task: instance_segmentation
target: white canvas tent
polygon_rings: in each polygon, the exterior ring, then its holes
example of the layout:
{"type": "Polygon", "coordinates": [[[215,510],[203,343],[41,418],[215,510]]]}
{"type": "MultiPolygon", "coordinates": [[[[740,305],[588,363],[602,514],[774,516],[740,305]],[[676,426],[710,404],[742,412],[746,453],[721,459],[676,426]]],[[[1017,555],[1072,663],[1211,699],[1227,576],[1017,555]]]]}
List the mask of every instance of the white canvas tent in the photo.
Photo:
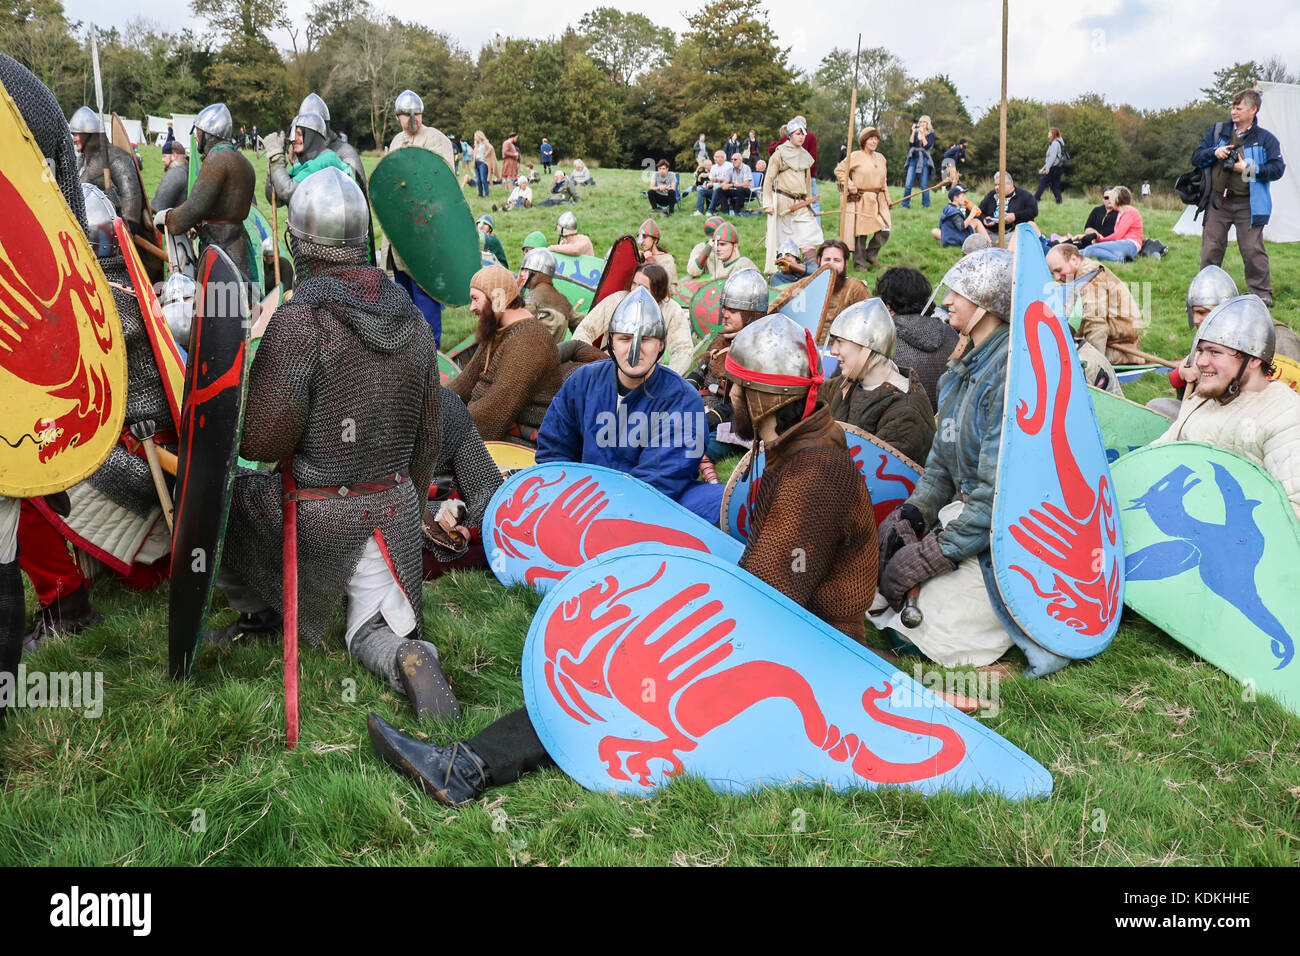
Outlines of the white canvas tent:
{"type": "Polygon", "coordinates": [[[154,145],[161,146],[165,140],[167,129],[170,124],[176,137],[188,146],[188,138],[197,114],[171,114],[170,117],[149,115],[147,119],[148,133],[154,140],[154,145]]]}
{"type": "MultiPolygon", "coordinates": [[[[1270,242],[1300,242],[1300,84],[1259,83],[1258,88],[1263,98],[1259,119],[1260,125],[1278,137],[1283,158],[1289,167],[1281,179],[1270,183],[1271,217],[1263,232],[1263,238],[1270,242]]],[[[1200,236],[1204,215],[1193,220],[1196,208],[1188,205],[1173,230],[1179,235],[1200,236]]],[[[1235,228],[1229,231],[1228,241],[1236,241],[1235,228]]]]}
{"type": "MultiPolygon", "coordinates": [[[[129,119],[119,116],[132,145],[138,145],[144,142],[145,135],[142,124],[137,120],[129,119]]],[[[110,114],[99,114],[105,130],[111,131],[113,119],[111,112],[110,114]]]]}

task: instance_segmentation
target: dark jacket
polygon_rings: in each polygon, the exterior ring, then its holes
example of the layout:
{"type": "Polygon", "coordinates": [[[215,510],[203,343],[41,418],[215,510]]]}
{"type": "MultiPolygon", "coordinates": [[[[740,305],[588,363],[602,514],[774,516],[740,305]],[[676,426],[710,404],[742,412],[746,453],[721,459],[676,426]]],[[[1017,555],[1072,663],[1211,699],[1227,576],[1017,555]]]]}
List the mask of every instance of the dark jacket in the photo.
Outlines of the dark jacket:
{"type": "Polygon", "coordinates": [[[933,408],[915,371],[900,367],[899,372],[908,378],[910,385],[906,394],[887,382],[868,391],[854,384],[845,395],[843,376],[839,372],[821,386],[819,397],[826,402],[835,420],[855,426],[889,444],[902,454],[918,463],[924,462],[929,452],[936,428],[933,408]]]}
{"type": "MultiPolygon", "coordinates": [[[[1256,120],[1241,140],[1240,148],[1243,158],[1255,168],[1254,178],[1249,181],[1249,196],[1252,227],[1268,224],[1272,207],[1269,183],[1282,177],[1285,170],[1285,163],[1281,155],[1279,142],[1273,134],[1261,128],[1256,120]]],[[[1216,137],[1217,124],[1209,128],[1192,157],[1193,166],[1199,168],[1208,167],[1218,160],[1214,153],[1215,148],[1228,144],[1233,134],[1233,124],[1223,124],[1223,135],[1216,137]]]]}
{"type": "MultiPolygon", "coordinates": [[[[1038,203],[1033,194],[1021,187],[1016,187],[1007,204],[1007,211],[1014,215],[1016,225],[1034,220],[1038,213],[1038,203]]],[[[995,193],[992,189],[984,198],[980,205],[980,212],[981,218],[997,220],[998,208],[995,193]]]]}

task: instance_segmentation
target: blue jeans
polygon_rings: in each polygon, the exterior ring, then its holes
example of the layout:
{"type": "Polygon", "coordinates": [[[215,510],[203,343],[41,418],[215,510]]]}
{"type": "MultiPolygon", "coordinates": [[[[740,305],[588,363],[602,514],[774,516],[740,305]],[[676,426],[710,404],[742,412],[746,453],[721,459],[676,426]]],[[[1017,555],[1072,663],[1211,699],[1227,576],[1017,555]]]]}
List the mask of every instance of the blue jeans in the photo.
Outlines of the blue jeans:
{"type": "Polygon", "coordinates": [[[476,161],[475,166],[477,188],[479,197],[486,197],[490,196],[490,188],[488,178],[488,168],[486,163],[482,161],[476,161]]]}
{"type": "Polygon", "coordinates": [[[702,187],[697,190],[697,211],[703,214],[707,211],[710,206],[714,192],[712,188],[702,187]]]}
{"type": "Polygon", "coordinates": [[[906,168],[904,197],[901,205],[905,208],[910,208],[910,197],[915,179],[919,171],[919,188],[922,192],[922,207],[930,207],[930,192],[923,192],[928,188],[929,164],[923,160],[909,162],[906,168]]]}
{"type": "Polygon", "coordinates": [[[414,281],[413,277],[401,270],[394,268],[394,281],[407,292],[432,329],[437,347],[440,348],[442,305],[430,296],[414,281]]]}
{"type": "Polygon", "coordinates": [[[1082,251],[1083,256],[1095,259],[1109,261],[1125,261],[1136,257],[1139,247],[1135,241],[1127,239],[1116,240],[1092,243],[1082,251]]]}

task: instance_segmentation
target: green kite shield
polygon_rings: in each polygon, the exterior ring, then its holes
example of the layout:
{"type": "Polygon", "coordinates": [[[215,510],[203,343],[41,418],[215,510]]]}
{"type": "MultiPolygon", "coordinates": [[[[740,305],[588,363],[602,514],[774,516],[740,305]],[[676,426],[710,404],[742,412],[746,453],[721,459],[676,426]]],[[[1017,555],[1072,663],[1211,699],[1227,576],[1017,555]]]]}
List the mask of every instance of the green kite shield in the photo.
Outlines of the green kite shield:
{"type": "Polygon", "coordinates": [[[1300,602],[1295,601],[1296,569],[1300,567],[1300,524],[1280,484],[1261,467],[1248,459],[1210,445],[1193,442],[1170,442],[1134,451],[1117,461],[1112,469],[1126,549],[1125,603],[1192,651],[1250,687],[1275,698],[1292,713],[1300,716],[1300,664],[1294,661],[1295,641],[1300,634],[1300,602]]]}
{"type": "Polygon", "coordinates": [[[1088,389],[1101,433],[1108,463],[1113,464],[1119,457],[1147,445],[1165,432],[1170,426],[1170,420],[1146,407],[1090,385],[1088,389]]]}
{"type": "Polygon", "coordinates": [[[474,218],[453,173],[444,160],[428,150],[416,148],[394,150],[381,160],[370,176],[369,192],[372,208],[393,248],[401,256],[414,280],[429,295],[445,305],[460,306],[470,303],[470,279],[482,266],[474,218]]]}

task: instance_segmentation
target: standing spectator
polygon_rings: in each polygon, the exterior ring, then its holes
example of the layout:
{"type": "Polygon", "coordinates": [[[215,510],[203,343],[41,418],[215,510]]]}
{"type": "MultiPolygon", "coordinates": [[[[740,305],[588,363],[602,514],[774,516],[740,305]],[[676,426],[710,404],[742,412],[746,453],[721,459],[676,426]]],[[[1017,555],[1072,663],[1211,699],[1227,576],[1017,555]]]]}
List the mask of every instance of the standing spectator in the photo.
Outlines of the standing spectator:
{"type": "Polygon", "coordinates": [[[162,146],[162,153],[166,156],[175,140],[174,130],[171,123],[168,122],[166,138],[162,146]]]}
{"type": "Polygon", "coordinates": [[[1113,231],[1109,234],[1101,235],[1082,252],[1085,257],[1109,261],[1122,261],[1135,258],[1143,243],[1143,222],[1141,214],[1132,204],[1131,192],[1124,186],[1112,187],[1111,196],[1116,212],[1116,219],[1113,231]]]}
{"type": "Polygon", "coordinates": [[[188,160],[184,145],[178,140],[173,140],[169,149],[162,154],[164,172],[150,206],[156,211],[173,208],[184,202],[188,193],[188,160]]]}
{"type": "Polygon", "coordinates": [[[751,165],[761,159],[760,146],[755,129],[750,129],[747,138],[742,145],[742,158],[746,163],[751,165]]]}
{"type": "Polygon", "coordinates": [[[986,195],[980,205],[980,218],[989,230],[996,230],[998,225],[999,207],[1005,203],[1006,209],[1006,222],[1009,234],[1011,227],[1022,222],[1032,222],[1038,214],[1038,205],[1033,195],[1026,190],[1017,186],[1011,174],[1007,173],[1005,183],[1000,185],[1000,173],[994,172],[993,177],[994,188],[986,195]]]}
{"type": "Polygon", "coordinates": [[[730,162],[726,165],[723,180],[715,190],[712,209],[716,211],[720,206],[723,212],[740,213],[747,199],[751,198],[753,177],[752,170],[743,161],[741,154],[738,150],[730,158],[730,162]]]}
{"type": "Polygon", "coordinates": [[[853,265],[855,269],[862,270],[875,267],[880,249],[888,239],[891,226],[891,218],[886,188],[887,180],[886,159],[876,151],[880,136],[877,129],[869,127],[862,130],[859,136],[859,149],[846,161],[842,161],[835,167],[835,176],[840,189],[844,191],[845,232],[854,238],[853,265]]]}
{"type": "Polygon", "coordinates": [[[462,137],[459,141],[459,154],[462,162],[464,162],[468,169],[472,169],[474,162],[472,149],[469,143],[462,137]]]}
{"type": "Polygon", "coordinates": [[[660,159],[657,164],[655,173],[647,193],[652,212],[656,210],[667,210],[667,214],[671,216],[675,210],[675,206],[677,202],[677,180],[675,174],[671,172],[667,159],[660,159]]]}
{"type": "Polygon", "coordinates": [[[740,153],[741,149],[741,145],[737,132],[733,132],[723,145],[724,152],[727,160],[729,163],[733,155],[740,153]]]}
{"type": "Polygon", "coordinates": [[[941,163],[941,171],[945,179],[954,185],[960,183],[961,167],[967,163],[966,148],[968,142],[967,138],[960,138],[958,142],[951,145],[944,153],[941,163]]]}
{"type": "Polygon", "coordinates": [[[553,146],[549,142],[548,138],[543,136],[540,147],[540,153],[544,172],[549,175],[551,171],[550,168],[553,162],[553,146]]]}
{"type": "Polygon", "coordinates": [[[814,169],[818,156],[818,141],[814,133],[808,128],[806,118],[801,115],[795,117],[791,122],[781,129],[779,138],[769,145],[769,160],[777,149],[790,138],[789,131],[792,126],[798,126],[803,132],[802,148],[809,153],[814,162],[814,169]]]}
{"type": "Polygon", "coordinates": [[[488,153],[489,145],[483,132],[479,130],[474,133],[473,159],[474,158],[477,193],[478,197],[488,197],[490,193],[490,185],[488,181],[488,153]]]}
{"type": "Polygon", "coordinates": [[[260,139],[257,127],[255,123],[250,134],[251,138],[250,146],[255,150],[259,148],[260,144],[260,139]]]}
{"type": "Polygon", "coordinates": [[[1149,181],[1144,181],[1141,188],[1141,193],[1144,203],[1150,204],[1151,189],[1149,181]]]}
{"type": "Polygon", "coordinates": [[[934,166],[931,152],[936,138],[929,115],[922,115],[911,128],[905,173],[904,194],[901,204],[903,208],[910,208],[910,197],[914,183],[918,177],[923,207],[928,208],[930,204],[930,195],[927,191],[929,178],[934,171],[934,166]]]}
{"type": "Polygon", "coordinates": [[[247,129],[244,125],[241,125],[237,144],[238,148],[243,149],[248,148],[249,141],[247,129]]]}
{"type": "Polygon", "coordinates": [[[488,179],[490,184],[501,184],[500,165],[495,148],[491,142],[485,138],[486,158],[488,170],[488,179]]]}
{"type": "Polygon", "coordinates": [[[512,133],[503,141],[502,152],[501,176],[503,181],[513,182],[518,176],[520,155],[517,143],[518,133],[512,133]]]}
{"type": "Polygon", "coordinates": [[[1044,165],[1040,170],[1040,178],[1034,196],[1035,200],[1039,200],[1046,189],[1050,187],[1057,204],[1062,203],[1061,177],[1064,170],[1065,154],[1064,143],[1058,128],[1052,127],[1049,131],[1049,141],[1046,152],[1044,165]]]}
{"type": "Polygon", "coordinates": [[[695,153],[697,164],[702,162],[707,163],[709,158],[709,153],[706,142],[706,135],[701,133],[695,145],[695,153]]]}
{"type": "Polygon", "coordinates": [[[1262,237],[1263,227],[1269,220],[1272,206],[1269,183],[1282,177],[1285,165],[1276,136],[1258,126],[1256,116],[1261,104],[1261,94],[1254,90],[1243,90],[1233,97],[1231,112],[1231,130],[1219,133],[1219,123],[1208,130],[1192,158],[1195,168],[1211,167],[1211,195],[1202,230],[1201,267],[1222,264],[1229,228],[1235,226],[1248,289],[1271,308],[1273,301],[1269,261],[1262,237]]]}
{"type": "Polygon", "coordinates": [[[812,200],[812,174],[816,159],[803,145],[812,137],[801,117],[796,117],[786,124],[788,138],[775,149],[762,184],[762,211],[769,216],[766,239],[765,275],[775,271],[775,255],[785,239],[795,239],[805,258],[810,258],[824,239],[819,219],[814,216],[810,207],[812,200]]]}

